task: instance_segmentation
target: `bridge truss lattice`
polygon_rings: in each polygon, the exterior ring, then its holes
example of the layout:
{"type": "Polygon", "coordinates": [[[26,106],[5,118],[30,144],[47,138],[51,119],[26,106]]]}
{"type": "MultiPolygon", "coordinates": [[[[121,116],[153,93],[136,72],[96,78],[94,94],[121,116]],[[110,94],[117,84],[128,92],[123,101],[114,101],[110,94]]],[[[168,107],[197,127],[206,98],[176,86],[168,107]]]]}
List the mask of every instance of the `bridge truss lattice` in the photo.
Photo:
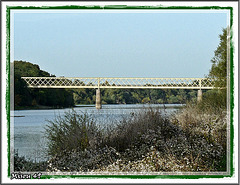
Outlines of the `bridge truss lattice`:
{"type": "Polygon", "coordinates": [[[95,77],[91,78],[83,77],[74,77],[76,78],[68,77],[21,77],[27,84],[29,88],[96,88],[122,88],[126,88],[157,89],[214,89],[214,80],[209,78],[111,78],[95,77]]]}

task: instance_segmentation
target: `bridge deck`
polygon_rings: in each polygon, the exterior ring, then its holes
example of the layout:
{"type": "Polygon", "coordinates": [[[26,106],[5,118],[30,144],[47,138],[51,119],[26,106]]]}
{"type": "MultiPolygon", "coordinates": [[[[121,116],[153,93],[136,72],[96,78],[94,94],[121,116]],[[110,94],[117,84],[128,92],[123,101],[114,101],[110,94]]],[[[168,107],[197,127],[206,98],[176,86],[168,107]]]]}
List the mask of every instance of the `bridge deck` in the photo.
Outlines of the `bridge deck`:
{"type": "Polygon", "coordinates": [[[77,78],[63,77],[21,77],[27,83],[28,87],[33,88],[131,88],[154,89],[214,89],[214,80],[207,78],[96,78],[89,78],[81,77],[77,78]]]}

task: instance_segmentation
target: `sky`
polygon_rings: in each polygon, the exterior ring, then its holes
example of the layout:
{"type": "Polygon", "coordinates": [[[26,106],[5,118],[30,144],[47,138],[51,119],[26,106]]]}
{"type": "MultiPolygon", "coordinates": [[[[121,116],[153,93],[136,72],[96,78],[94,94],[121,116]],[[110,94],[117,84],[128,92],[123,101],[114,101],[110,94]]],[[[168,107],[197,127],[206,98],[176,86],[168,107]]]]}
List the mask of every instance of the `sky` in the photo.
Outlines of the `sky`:
{"type": "Polygon", "coordinates": [[[128,11],[121,13],[116,11],[110,12],[104,11],[88,12],[90,11],[54,12],[43,11],[39,12],[33,12],[19,11],[14,14],[13,29],[14,60],[21,60],[30,62],[39,65],[41,69],[57,76],[74,77],[180,77],[204,77],[208,74],[211,67],[211,60],[219,43],[219,36],[222,32],[222,29],[227,27],[228,16],[226,12],[220,11],[191,11],[185,10],[184,12],[162,11],[155,11],[139,12],[128,11]]]}

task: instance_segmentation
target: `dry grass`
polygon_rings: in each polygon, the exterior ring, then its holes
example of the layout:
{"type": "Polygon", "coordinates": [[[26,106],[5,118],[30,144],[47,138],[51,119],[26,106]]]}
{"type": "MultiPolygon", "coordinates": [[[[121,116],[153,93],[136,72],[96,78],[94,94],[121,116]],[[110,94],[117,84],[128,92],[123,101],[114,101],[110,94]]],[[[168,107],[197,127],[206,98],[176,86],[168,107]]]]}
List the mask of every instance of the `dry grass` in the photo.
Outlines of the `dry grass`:
{"type": "Polygon", "coordinates": [[[123,120],[103,135],[99,134],[100,144],[90,146],[89,144],[84,149],[80,146],[70,150],[61,152],[55,155],[48,163],[48,171],[93,171],[124,172],[135,172],[182,171],[214,171],[225,170],[226,166],[224,159],[225,155],[224,144],[226,136],[226,131],[223,124],[226,124],[224,115],[217,117],[205,114],[201,115],[191,107],[190,107],[177,114],[170,120],[162,114],[161,110],[155,109],[147,109],[141,112],[134,114],[127,119],[123,120]]]}
{"type": "Polygon", "coordinates": [[[221,145],[224,149],[226,149],[227,133],[226,135],[227,121],[226,117],[227,119],[226,111],[222,111],[217,114],[211,111],[204,111],[199,110],[199,108],[193,105],[189,104],[185,108],[178,113],[172,118],[171,122],[179,126],[186,132],[188,132],[193,135],[202,135],[210,143],[217,143],[221,145]]]}

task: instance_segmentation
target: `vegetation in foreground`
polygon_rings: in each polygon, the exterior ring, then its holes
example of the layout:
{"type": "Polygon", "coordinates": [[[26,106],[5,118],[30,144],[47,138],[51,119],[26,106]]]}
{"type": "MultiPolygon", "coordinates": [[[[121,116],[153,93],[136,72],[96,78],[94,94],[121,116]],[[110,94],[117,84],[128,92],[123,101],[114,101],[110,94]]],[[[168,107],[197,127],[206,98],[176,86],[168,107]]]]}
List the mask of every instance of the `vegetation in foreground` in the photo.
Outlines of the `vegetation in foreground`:
{"type": "Polygon", "coordinates": [[[118,124],[112,129],[101,131],[91,119],[87,115],[79,115],[74,112],[70,113],[66,113],[65,117],[68,117],[68,121],[60,127],[56,126],[61,124],[60,120],[56,121],[49,126],[47,131],[50,141],[49,150],[49,154],[53,157],[48,162],[48,171],[81,171],[79,172],[96,171],[129,172],[134,172],[181,171],[221,171],[226,169],[225,156],[226,158],[226,125],[225,116],[219,117],[214,120],[212,115],[206,115],[202,118],[198,113],[189,115],[188,110],[192,112],[192,108],[186,109],[171,120],[163,115],[160,110],[150,108],[140,113],[136,113],[132,116],[118,124]],[[75,129],[68,130],[71,126],[75,129]],[[88,119],[88,122],[82,118],[88,119]],[[76,118],[80,116],[80,119],[76,118]]]}
{"type": "MultiPolygon", "coordinates": [[[[46,135],[49,139],[48,148],[50,159],[47,163],[41,164],[41,170],[52,171],[57,171],[100,172],[104,171],[113,172],[148,172],[171,171],[222,171],[226,170],[226,125],[225,114],[217,115],[213,113],[209,114],[200,115],[198,110],[191,107],[187,107],[171,118],[165,116],[161,110],[152,108],[146,109],[141,112],[137,112],[119,122],[113,127],[109,127],[103,128],[99,127],[91,116],[86,114],[79,114],[73,110],[65,113],[63,117],[58,116],[55,120],[49,121],[49,125],[46,129],[46,135]]],[[[33,164],[28,163],[23,159],[16,156],[15,168],[18,169],[33,171],[36,169],[33,164]]]]}
{"type": "Polygon", "coordinates": [[[42,161],[38,162],[31,160],[26,159],[24,156],[19,156],[18,151],[15,151],[14,156],[14,171],[20,171],[18,172],[29,171],[46,171],[48,163],[46,162],[48,161],[42,161]]]}

